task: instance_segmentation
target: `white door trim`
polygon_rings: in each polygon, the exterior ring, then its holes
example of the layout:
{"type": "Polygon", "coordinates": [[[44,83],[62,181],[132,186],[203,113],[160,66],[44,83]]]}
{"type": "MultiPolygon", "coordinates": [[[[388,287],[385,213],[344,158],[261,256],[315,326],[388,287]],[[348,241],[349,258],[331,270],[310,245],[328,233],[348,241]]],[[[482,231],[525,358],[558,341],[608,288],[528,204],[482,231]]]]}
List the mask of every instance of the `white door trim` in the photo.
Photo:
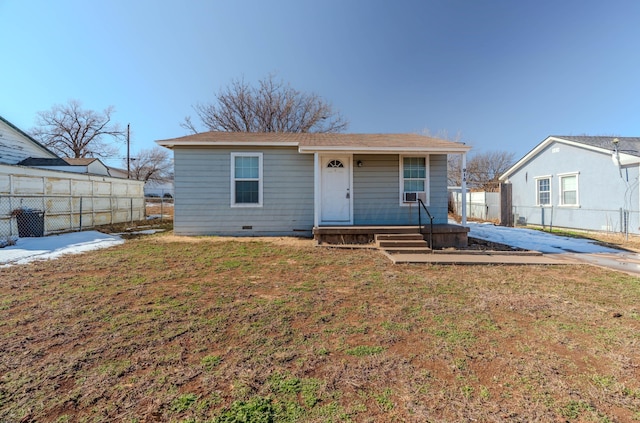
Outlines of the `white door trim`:
{"type": "Polygon", "coordinates": [[[353,225],[353,156],[350,154],[344,154],[338,153],[336,154],[319,154],[316,163],[318,174],[317,185],[319,188],[319,194],[317,198],[317,209],[319,216],[319,223],[322,225],[353,225]],[[322,182],[323,180],[323,173],[329,160],[341,160],[347,168],[348,186],[347,190],[344,194],[346,199],[347,193],[349,197],[348,206],[348,217],[344,220],[327,220],[323,215],[323,206],[324,196],[331,187],[324,187],[322,182]]]}

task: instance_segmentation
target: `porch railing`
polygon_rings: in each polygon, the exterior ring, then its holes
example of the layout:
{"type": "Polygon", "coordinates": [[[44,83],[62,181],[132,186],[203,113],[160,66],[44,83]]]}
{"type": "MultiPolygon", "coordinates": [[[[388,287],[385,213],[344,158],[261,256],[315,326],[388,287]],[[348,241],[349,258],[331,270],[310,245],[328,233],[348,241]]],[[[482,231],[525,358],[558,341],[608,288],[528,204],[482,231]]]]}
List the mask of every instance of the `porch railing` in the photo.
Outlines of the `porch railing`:
{"type": "Polygon", "coordinates": [[[429,218],[430,222],[429,241],[429,247],[432,251],[433,247],[432,237],[433,235],[433,221],[434,217],[431,215],[423,201],[419,198],[418,197],[418,202],[420,207],[418,207],[418,214],[419,230],[421,234],[422,232],[422,220],[421,216],[422,214],[422,210],[423,208],[429,218]]]}

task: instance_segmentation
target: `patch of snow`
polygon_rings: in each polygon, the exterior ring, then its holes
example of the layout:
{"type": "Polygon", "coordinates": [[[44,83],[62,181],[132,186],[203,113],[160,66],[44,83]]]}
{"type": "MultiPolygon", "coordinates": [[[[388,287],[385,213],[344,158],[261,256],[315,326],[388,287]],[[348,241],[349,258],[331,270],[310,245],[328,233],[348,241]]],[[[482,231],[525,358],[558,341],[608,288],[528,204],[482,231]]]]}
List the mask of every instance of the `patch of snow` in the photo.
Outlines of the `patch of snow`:
{"type": "Polygon", "coordinates": [[[78,232],[32,238],[18,238],[16,245],[5,247],[0,249],[0,267],[28,263],[35,260],[46,260],[55,259],[63,255],[70,254],[77,254],[93,250],[111,247],[126,242],[118,236],[106,234],[96,231],[86,231],[84,232],[78,232]]]}
{"type": "Polygon", "coordinates": [[[619,253],[622,251],[600,245],[591,240],[559,236],[537,230],[497,226],[491,223],[480,223],[468,222],[467,224],[470,229],[468,236],[488,241],[504,244],[515,247],[547,253],[619,253]]]}

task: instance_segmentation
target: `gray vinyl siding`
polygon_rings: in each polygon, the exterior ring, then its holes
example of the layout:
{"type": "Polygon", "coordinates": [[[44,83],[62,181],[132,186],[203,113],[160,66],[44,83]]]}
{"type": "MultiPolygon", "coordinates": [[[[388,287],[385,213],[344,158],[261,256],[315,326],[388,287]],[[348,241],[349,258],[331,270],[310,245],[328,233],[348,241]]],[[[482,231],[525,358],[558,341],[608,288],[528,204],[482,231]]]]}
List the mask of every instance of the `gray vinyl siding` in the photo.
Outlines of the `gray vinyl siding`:
{"type": "Polygon", "coordinates": [[[448,198],[447,175],[447,154],[430,155],[430,200],[429,211],[434,217],[434,224],[446,224],[448,221],[448,198]]]}
{"type": "Polygon", "coordinates": [[[247,235],[251,236],[270,235],[301,235],[310,236],[313,225],[314,178],[313,173],[313,155],[303,155],[298,153],[296,148],[273,148],[269,149],[249,148],[219,149],[193,148],[175,148],[174,153],[175,179],[175,208],[174,229],[176,234],[193,235],[247,235]],[[231,152],[250,152],[263,153],[263,207],[231,207],[230,170],[231,152]]]}
{"type": "Polygon", "coordinates": [[[579,147],[555,142],[548,146],[509,177],[512,187],[512,200],[514,215],[529,224],[590,230],[620,232],[624,226],[621,210],[625,209],[630,210],[629,233],[640,233],[640,225],[638,189],[638,165],[620,168],[615,165],[610,155],[579,147]],[[578,171],[578,206],[560,206],[560,175],[578,171]],[[546,207],[536,205],[536,178],[541,176],[550,176],[551,190],[551,205],[546,207]]]}
{"type": "MultiPolygon", "coordinates": [[[[354,225],[414,225],[418,223],[418,211],[416,205],[406,206],[400,206],[400,155],[354,155],[353,183],[354,225]],[[362,168],[354,165],[359,161],[363,162],[362,168]]],[[[446,155],[429,155],[429,177],[427,182],[430,188],[430,198],[428,204],[429,212],[435,217],[434,224],[447,223],[447,216],[446,155]]]]}
{"type": "MultiPolygon", "coordinates": [[[[174,232],[181,235],[279,236],[288,235],[311,235],[314,218],[314,156],[310,154],[299,154],[296,148],[247,148],[221,149],[183,147],[174,149],[175,195],[174,232]],[[231,207],[230,170],[231,152],[254,152],[263,154],[263,207],[231,207]]],[[[400,206],[399,155],[353,155],[353,204],[355,225],[415,225],[418,221],[418,210],[416,206],[400,206]],[[355,166],[358,160],[364,161],[362,167],[355,166]]],[[[430,155],[429,160],[429,179],[430,195],[428,207],[436,224],[447,222],[446,155],[430,155]]]]}

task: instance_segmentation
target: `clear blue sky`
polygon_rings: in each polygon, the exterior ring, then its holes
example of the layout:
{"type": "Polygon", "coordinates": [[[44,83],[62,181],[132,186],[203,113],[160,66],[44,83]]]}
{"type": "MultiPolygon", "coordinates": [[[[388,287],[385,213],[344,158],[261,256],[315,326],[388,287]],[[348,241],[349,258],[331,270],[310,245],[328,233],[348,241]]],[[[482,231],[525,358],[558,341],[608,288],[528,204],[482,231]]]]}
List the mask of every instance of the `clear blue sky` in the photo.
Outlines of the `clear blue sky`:
{"type": "Polygon", "coordinates": [[[178,124],[188,115],[194,115],[191,105],[212,100],[216,92],[240,76],[253,83],[272,73],[301,91],[315,92],[328,101],[350,121],[349,132],[378,133],[445,132],[473,146],[473,151],[511,151],[519,158],[550,134],[640,136],[640,1],[634,0],[277,0],[40,0],[0,0],[0,38],[2,45],[0,115],[26,131],[34,127],[36,113],[75,98],[87,109],[101,110],[113,104],[117,123],[132,125],[132,152],[155,145],[153,141],[187,134],[178,124]]]}

